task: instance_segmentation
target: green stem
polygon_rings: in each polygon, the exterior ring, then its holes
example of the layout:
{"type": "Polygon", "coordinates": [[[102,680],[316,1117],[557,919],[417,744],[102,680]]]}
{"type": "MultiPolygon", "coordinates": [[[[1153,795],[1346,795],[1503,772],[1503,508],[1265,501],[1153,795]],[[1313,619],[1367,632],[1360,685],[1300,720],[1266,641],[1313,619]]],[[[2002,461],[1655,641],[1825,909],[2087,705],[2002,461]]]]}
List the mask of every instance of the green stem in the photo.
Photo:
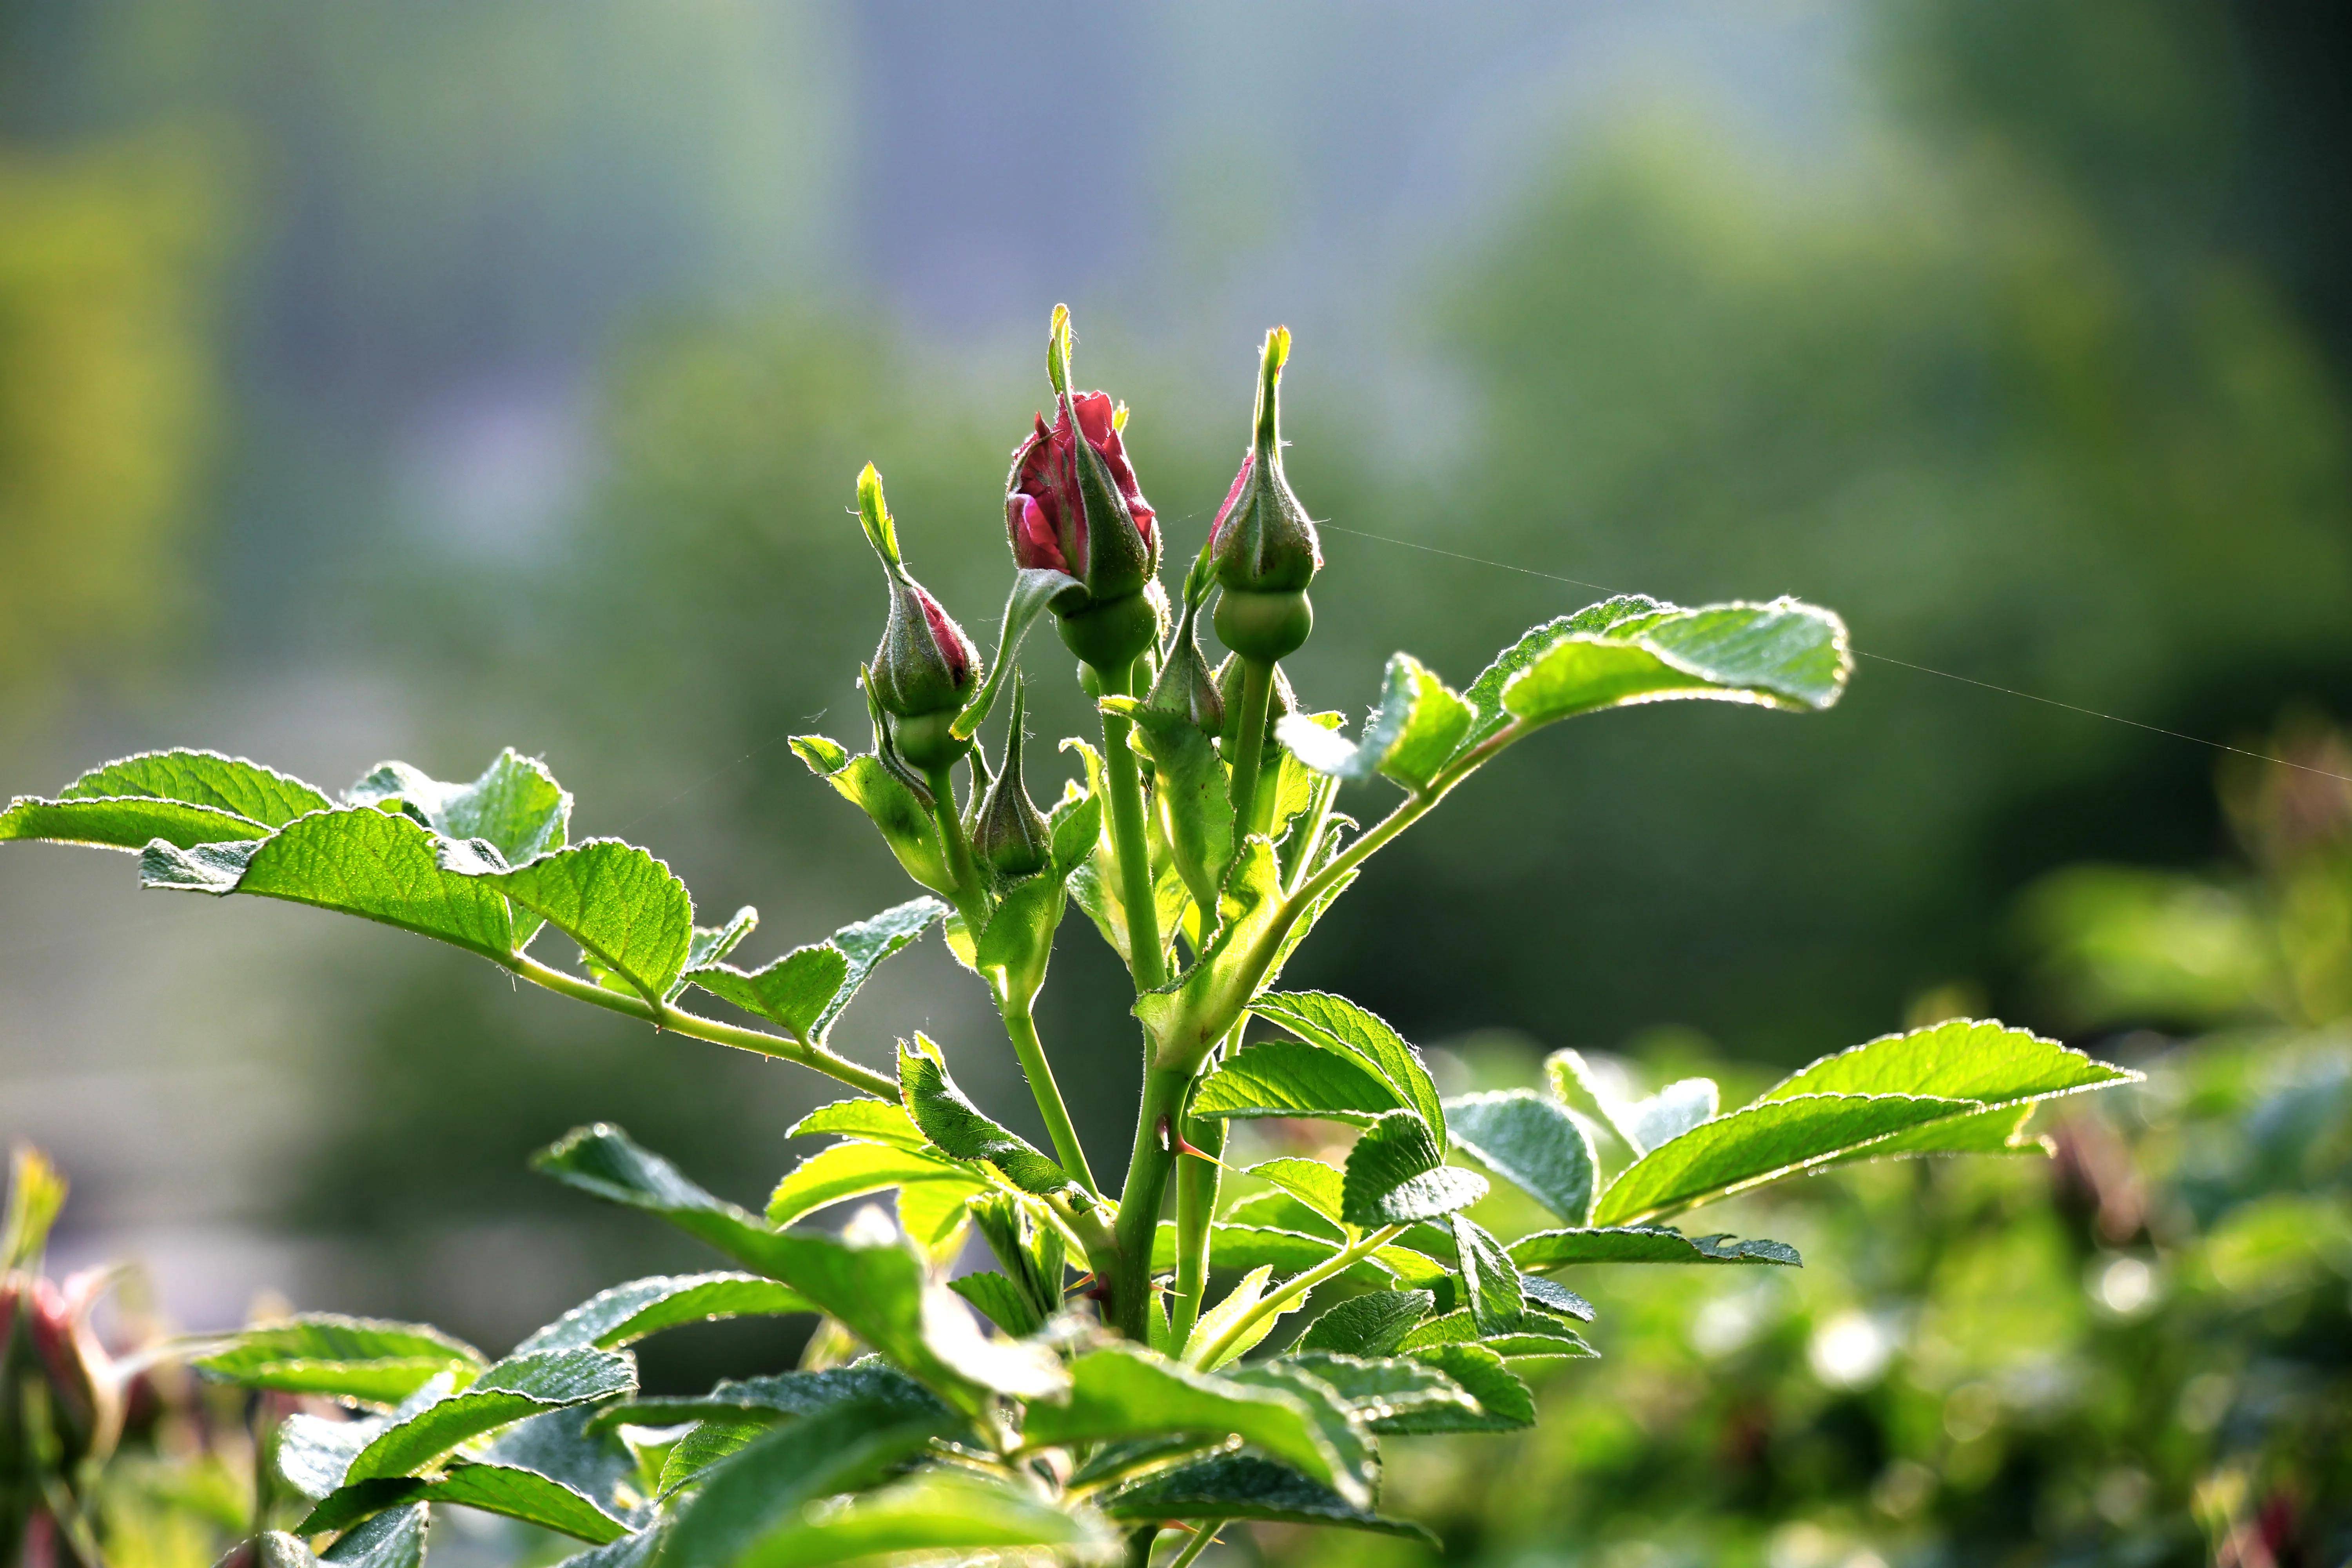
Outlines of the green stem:
{"type": "MultiPolygon", "coordinates": [[[[1202,1306],[1213,1245],[1213,1226],[1220,1194],[1223,1166],[1212,1161],[1190,1158],[1177,1165],[1176,1272],[1169,1305],[1171,1337],[1179,1346],[1189,1337],[1202,1306]]],[[[1228,1124],[1222,1119],[1197,1120],[1183,1117],[1181,1127],[1186,1141],[1213,1156],[1223,1155],[1228,1124]]],[[[1228,1049],[1238,1041],[1238,1027],[1224,1044],[1228,1049]]]]}
{"type": "Polygon", "coordinates": [[[1193,1076],[1190,1068],[1166,1069],[1147,1067],[1133,1151],[1114,1226],[1118,1250],[1118,1271],[1111,1280],[1110,1321],[1118,1333],[1139,1343],[1147,1342],[1151,1255],[1170,1172],[1176,1156],[1160,1136],[1160,1123],[1180,1115],[1193,1076]]]}
{"type": "Polygon", "coordinates": [[[1127,1568],[1149,1568],[1150,1553],[1161,1527],[1155,1523],[1142,1526],[1131,1531],[1127,1538],[1127,1568]]]}
{"type": "Polygon", "coordinates": [[[1213,1542],[1216,1536],[1229,1521],[1220,1518],[1200,1521],[1192,1538],[1164,1568],[1187,1568],[1213,1542]]]}
{"type": "Polygon", "coordinates": [[[954,888],[954,900],[972,942],[977,944],[987,921],[987,899],[956,802],[950,768],[930,769],[926,775],[934,797],[934,813],[943,856],[954,888]]]}
{"type": "Polygon", "coordinates": [[[1309,1269],[1291,1279],[1234,1321],[1217,1338],[1203,1348],[1195,1363],[1203,1371],[1213,1370],[1253,1327],[1283,1310],[1322,1282],[1340,1273],[1408,1229],[1406,1225],[1394,1225],[1375,1229],[1309,1269]]]}
{"type": "Polygon", "coordinates": [[[1099,1191],[1062,1097],[1034,1024],[1030,998],[1014,995],[1000,984],[997,999],[1000,1012],[1063,1168],[1091,1195],[1099,1196],[1099,1191]]]}
{"type": "Polygon", "coordinates": [[[665,1005],[656,1008],[638,995],[613,991],[540,963],[527,955],[518,954],[502,965],[515,974],[546,989],[695,1038],[798,1063],[865,1092],[895,1101],[898,1089],[896,1080],[812,1043],[728,1024],[665,1005]]]}
{"type": "Polygon", "coordinates": [[[1264,831],[1258,800],[1274,682],[1274,661],[1243,658],[1242,708],[1231,766],[1231,794],[1238,838],[1249,833],[1264,831]]]}
{"type": "MultiPolygon", "coordinates": [[[[1120,867],[1122,900],[1129,942],[1130,966],[1139,992],[1155,989],[1165,983],[1166,973],[1157,915],[1143,799],[1137,761],[1129,742],[1131,721],[1106,711],[1102,716],[1103,743],[1113,838],[1120,867]]],[[[1097,681],[1104,695],[1129,695],[1134,666],[1131,661],[1127,668],[1115,672],[1095,669],[1097,681]]]]}

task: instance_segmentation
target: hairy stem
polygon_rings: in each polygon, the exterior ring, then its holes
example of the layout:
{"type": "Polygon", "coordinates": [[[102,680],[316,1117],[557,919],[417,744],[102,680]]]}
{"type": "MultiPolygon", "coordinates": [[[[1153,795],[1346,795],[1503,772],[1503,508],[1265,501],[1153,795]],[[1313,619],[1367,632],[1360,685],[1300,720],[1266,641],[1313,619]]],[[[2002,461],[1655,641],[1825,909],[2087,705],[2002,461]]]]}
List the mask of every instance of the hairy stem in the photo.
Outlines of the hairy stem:
{"type": "MultiPolygon", "coordinates": [[[[1171,1338],[1180,1346],[1190,1334],[1202,1309],[1212,1258],[1214,1220],[1224,1167],[1210,1160],[1188,1158],[1176,1166],[1176,1272],[1169,1304],[1171,1338]]],[[[1223,1119],[1197,1120],[1186,1116],[1178,1123],[1185,1140],[1212,1156],[1223,1155],[1228,1125],[1223,1119]]],[[[1239,1040],[1238,1026],[1222,1048],[1229,1049],[1239,1040]]]]}
{"type": "Polygon", "coordinates": [[[897,1081],[810,1042],[724,1023],[668,1005],[655,1007],[639,995],[616,992],[543,964],[527,955],[518,954],[504,965],[516,975],[551,991],[702,1040],[799,1063],[870,1095],[895,1100],[898,1094],[897,1081]]]}
{"type": "Polygon", "coordinates": [[[1244,658],[1240,719],[1231,764],[1230,793],[1234,813],[1236,844],[1251,832],[1264,831],[1258,800],[1260,787],[1274,679],[1274,661],[1244,658]]]}
{"type": "Polygon", "coordinates": [[[973,942],[978,943],[987,920],[986,894],[957,807],[950,768],[931,769],[927,775],[935,801],[934,813],[944,859],[954,886],[954,901],[973,942]]]}
{"type": "MultiPolygon", "coordinates": [[[[1131,721],[1106,711],[1102,716],[1103,746],[1113,837],[1122,876],[1120,892],[1129,942],[1130,965],[1139,992],[1155,989],[1165,983],[1166,975],[1157,914],[1142,793],[1137,761],[1129,743],[1131,721]]],[[[1129,694],[1133,663],[1116,672],[1096,669],[1098,685],[1105,695],[1129,694]]]]}
{"type": "Polygon", "coordinates": [[[1060,1092],[1034,1021],[1031,1000],[997,985],[999,1010],[1062,1166],[1091,1195],[1099,1196],[1099,1191],[1060,1092]]]}
{"type": "Polygon", "coordinates": [[[1318,1286],[1391,1241],[1409,1226],[1395,1224],[1369,1233],[1309,1269],[1291,1279],[1241,1316],[1202,1349],[1195,1363],[1203,1370],[1214,1370],[1254,1327],[1283,1310],[1318,1286]]]}
{"type": "Polygon", "coordinates": [[[1184,1105],[1192,1077],[1190,1069],[1168,1069],[1147,1067],[1134,1145],[1115,1224],[1118,1262],[1107,1316],[1117,1331],[1139,1343],[1147,1342],[1151,1255],[1170,1172],[1176,1156],[1160,1133],[1163,1118],[1171,1125],[1184,1105]]]}

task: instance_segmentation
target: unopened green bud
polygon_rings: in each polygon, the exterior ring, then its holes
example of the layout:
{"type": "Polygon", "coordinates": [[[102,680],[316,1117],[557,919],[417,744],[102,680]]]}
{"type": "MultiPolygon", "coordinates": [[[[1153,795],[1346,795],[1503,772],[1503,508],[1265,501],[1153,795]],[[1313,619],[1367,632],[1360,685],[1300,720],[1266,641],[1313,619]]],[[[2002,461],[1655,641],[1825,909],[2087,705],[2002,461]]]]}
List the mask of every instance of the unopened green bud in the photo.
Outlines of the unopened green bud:
{"type": "Polygon", "coordinates": [[[1224,591],[1214,617],[1219,638],[1231,648],[1250,658],[1272,661],[1296,651],[1312,632],[1312,610],[1305,594],[1321,563],[1317,531],[1287,483],[1282,464],[1277,388],[1291,341],[1286,327],[1270,330],[1264,342],[1251,444],[1213,527],[1210,547],[1218,584],[1224,591]]]}
{"type": "Polygon", "coordinates": [[[876,468],[869,463],[859,476],[859,518],[868,540],[884,564],[890,596],[887,620],[869,670],[871,693],[890,721],[893,742],[910,766],[926,771],[949,764],[962,755],[968,743],[952,736],[950,725],[980,681],[980,658],[975,646],[936,599],[907,573],[876,468]]]}
{"type": "Polygon", "coordinates": [[[1003,766],[990,784],[979,807],[972,835],[975,851],[998,876],[1008,879],[1028,876],[1046,867],[1051,858],[1051,836],[1048,823],[1027,795],[1023,776],[1024,697],[1022,686],[1016,681],[1003,766]]]}

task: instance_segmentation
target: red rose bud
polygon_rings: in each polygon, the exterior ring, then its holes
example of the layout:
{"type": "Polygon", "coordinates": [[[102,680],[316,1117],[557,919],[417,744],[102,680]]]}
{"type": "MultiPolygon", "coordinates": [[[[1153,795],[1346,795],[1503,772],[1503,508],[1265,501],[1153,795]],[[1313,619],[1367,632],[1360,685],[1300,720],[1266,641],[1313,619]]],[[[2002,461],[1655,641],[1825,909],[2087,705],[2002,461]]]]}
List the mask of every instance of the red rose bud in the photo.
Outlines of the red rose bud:
{"type": "Polygon", "coordinates": [[[1213,526],[1210,545],[1222,594],[1214,622],[1221,641],[1248,658],[1274,660],[1297,649],[1312,629],[1312,609],[1305,593],[1322,563],[1315,527],[1291,489],[1283,470],[1278,424],[1278,380],[1291,343],[1286,327],[1270,330],[1264,342],[1251,446],[1213,526]]]}
{"type": "Polygon", "coordinates": [[[1003,768],[990,784],[979,807],[972,836],[974,847],[985,863],[1002,879],[1026,877],[1046,867],[1052,854],[1049,825],[1026,794],[1023,774],[1024,700],[1022,686],[1016,681],[1003,768]]]}
{"type": "Polygon", "coordinates": [[[1144,499],[1122,443],[1126,411],[1101,391],[1073,393],[1069,385],[1070,330],[1067,308],[1056,306],[1049,333],[1048,370],[1057,404],[1053,424],[1036,415],[1034,430],[1014,451],[1007,482],[1006,509],[1008,537],[1016,563],[1024,569],[1049,568],[1076,578],[1086,591],[1055,605],[1066,642],[1090,666],[1123,670],[1150,640],[1140,608],[1129,603],[1157,574],[1159,549],[1154,510],[1144,499]]]}
{"type": "Polygon", "coordinates": [[[873,698],[890,721],[892,740],[910,766],[926,771],[948,765],[961,756],[968,743],[953,739],[949,728],[978,683],[980,660],[976,647],[936,599],[906,572],[877,470],[868,463],[858,481],[859,517],[867,537],[885,566],[890,595],[888,616],[868,675],[873,698]]]}

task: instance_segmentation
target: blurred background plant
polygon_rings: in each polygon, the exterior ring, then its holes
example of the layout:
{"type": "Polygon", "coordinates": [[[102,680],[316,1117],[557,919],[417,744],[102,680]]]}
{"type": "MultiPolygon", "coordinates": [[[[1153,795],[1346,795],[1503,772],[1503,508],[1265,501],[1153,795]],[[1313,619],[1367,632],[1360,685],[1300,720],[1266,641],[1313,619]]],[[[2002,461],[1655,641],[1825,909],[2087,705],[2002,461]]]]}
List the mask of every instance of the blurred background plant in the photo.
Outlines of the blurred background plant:
{"type": "MultiPolygon", "coordinates": [[[[1860,649],[2219,740],[2261,732],[2292,704],[2352,712],[2351,276],[2344,25],[2323,7],[1887,0],[1734,12],[1692,5],[1029,7],[1018,14],[835,5],[391,8],[140,0],[0,10],[0,791],[50,790],[93,755],[213,742],[336,784],[392,752],[462,778],[516,737],[628,832],[786,946],[892,901],[896,876],[781,743],[855,710],[872,573],[845,512],[858,466],[877,461],[949,606],[987,623],[1003,573],[999,480],[1034,399],[1034,323],[1060,298],[1094,327],[1086,362],[1133,405],[1136,462],[1181,559],[1224,494],[1257,332],[1291,324],[1291,477],[1326,527],[1328,626],[1293,670],[1310,706],[1361,706],[1395,647],[1458,679],[1526,623],[1623,587],[1696,601],[1764,585],[1851,608],[1860,649]],[[1021,91],[1045,38],[1066,98],[1051,114],[1021,91]],[[1288,79],[1271,101],[1234,61],[1268,57],[1288,79]]],[[[1841,1265],[1735,1300],[1687,1277],[1608,1281],[1610,1310],[1659,1330],[1560,1381],[1584,1403],[1507,1496],[1426,1463],[1397,1485],[1462,1486],[1454,1556],[1680,1550],[1642,1519],[1693,1519],[1690,1552],[1801,1564],[2046,1532],[2177,1550],[2187,1506],[2225,1543],[2276,1505],[2308,1523],[2342,1486],[2250,1457],[2273,1359],[2273,1301],[2205,1341],[2159,1339],[2221,1300],[2196,1270],[2227,1215],[2174,1191],[2300,1192],[2251,1138],[2336,1016],[2343,880],[2305,840],[2183,884],[2262,813],[2251,778],[2212,805],[2209,751],[1865,657],[1849,701],[1817,725],[1709,724],[1661,710],[1480,780],[1483,804],[1400,847],[1293,967],[1457,1053],[1612,1047],[1654,1072],[1705,1059],[1728,1081],[1962,1006],[2071,1034],[2221,1027],[2213,1044],[2136,1043],[2152,1086],[2050,1172],[1897,1169],[1823,1182],[1786,1230],[1841,1265]],[[2142,1229],[2110,1238],[2082,1213],[2094,1160],[2148,1194],[2142,1229]],[[1849,1387],[1811,1372],[1818,1343],[1882,1365],[1849,1387]],[[1997,1258],[1970,1215],[2010,1215],[1997,1258]]],[[[173,1321],[222,1327],[265,1289],[506,1342],[606,1281],[689,1260],[539,1188],[521,1152],[611,1113],[740,1199],[779,1167],[778,1130],[818,1091],[782,1072],[520,998],[453,956],[292,911],[124,905],[130,869],[16,847],[0,860],[0,1131],[40,1141],[80,1184],[55,1247],[67,1267],[136,1253],[173,1321]]],[[[965,1048],[958,1076],[1035,1137],[982,1016],[934,947],[898,961],[851,1047],[871,1061],[916,1026],[965,1048]]],[[[1081,1124],[1135,1091],[1108,955],[1078,927],[1047,1035],[1081,1124]]],[[[767,1330],[719,1324],[654,1347],[655,1387],[734,1371],[767,1330]]],[[[2303,1310],[2341,1324],[2343,1284],[2316,1242],[2303,1310]]],[[[1041,732],[1076,722],[1078,691],[1033,687],[1041,732]]]]}

